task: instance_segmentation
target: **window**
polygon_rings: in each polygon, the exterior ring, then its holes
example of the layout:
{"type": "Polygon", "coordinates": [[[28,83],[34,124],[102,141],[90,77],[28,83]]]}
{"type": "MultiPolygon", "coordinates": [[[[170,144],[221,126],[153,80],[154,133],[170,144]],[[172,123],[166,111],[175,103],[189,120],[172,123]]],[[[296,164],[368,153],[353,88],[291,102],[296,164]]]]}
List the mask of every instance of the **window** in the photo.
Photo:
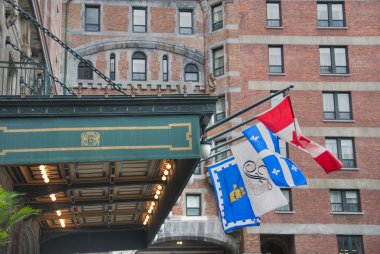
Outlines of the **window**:
{"type": "Polygon", "coordinates": [[[219,98],[218,99],[216,103],[216,110],[214,116],[214,121],[215,123],[225,118],[226,117],[225,106],[225,98],[224,96],[219,98]]]}
{"type": "Polygon", "coordinates": [[[110,78],[111,80],[115,80],[115,71],[116,67],[115,66],[115,55],[116,54],[112,53],[110,55],[110,78]]]}
{"type": "MultiPolygon", "coordinates": [[[[224,152],[216,156],[215,157],[215,162],[217,162],[227,158],[228,154],[228,152],[224,152]]],[[[215,154],[221,152],[228,149],[227,145],[224,145],[215,149],[215,154]]],[[[214,142],[215,146],[215,147],[220,145],[226,142],[226,139],[222,139],[214,142]]]]}
{"type": "Polygon", "coordinates": [[[284,195],[288,202],[288,205],[283,206],[275,210],[277,211],[284,212],[289,211],[293,211],[292,203],[291,190],[292,189],[281,189],[282,194],[284,195]]]}
{"type": "Polygon", "coordinates": [[[132,80],[142,81],[146,80],[146,57],[144,53],[139,52],[135,52],[132,57],[132,80]]]}
{"type": "Polygon", "coordinates": [[[282,73],[284,72],[283,63],[283,47],[281,46],[269,46],[269,73],[282,73]]]}
{"type": "Polygon", "coordinates": [[[179,20],[180,28],[179,33],[182,34],[192,34],[193,32],[193,25],[192,14],[192,10],[180,10],[179,13],[179,20]]]}
{"type": "Polygon", "coordinates": [[[329,150],[341,160],[345,168],[354,168],[356,167],[356,163],[354,153],[354,143],[352,138],[326,138],[326,148],[329,150]]]}
{"type": "Polygon", "coordinates": [[[163,81],[168,81],[168,57],[169,56],[165,55],[163,57],[162,63],[163,77],[163,81]]]}
{"type": "Polygon", "coordinates": [[[343,3],[337,2],[320,2],[317,3],[317,7],[318,27],[344,27],[344,10],[343,3]]]}
{"type": "Polygon", "coordinates": [[[133,32],[147,32],[147,9],[145,8],[133,7],[133,32]]]}
{"type": "Polygon", "coordinates": [[[219,47],[221,48],[214,49],[213,52],[213,70],[214,76],[219,76],[224,74],[224,51],[223,47],[219,47]]]}
{"type": "Polygon", "coordinates": [[[189,194],[187,195],[186,196],[186,216],[200,216],[201,214],[201,196],[198,194],[189,194]]]}
{"type": "Polygon", "coordinates": [[[92,31],[97,32],[95,31],[100,31],[100,6],[85,6],[85,31],[92,31]]]}
{"type": "Polygon", "coordinates": [[[199,72],[198,67],[194,64],[187,64],[185,68],[185,81],[189,81],[198,82],[199,80],[199,72]]]}
{"type": "Polygon", "coordinates": [[[347,62],[347,51],[346,47],[320,47],[320,73],[323,74],[346,74],[348,73],[347,62]]]}
{"type": "Polygon", "coordinates": [[[331,211],[334,212],[358,212],[360,211],[359,200],[359,194],[357,190],[330,190],[330,195],[331,211]]]}
{"type": "Polygon", "coordinates": [[[363,241],[362,236],[342,235],[337,235],[338,249],[338,254],[364,254],[363,241]]]}
{"type": "Polygon", "coordinates": [[[220,4],[213,7],[212,8],[212,31],[215,31],[220,29],[223,28],[223,8],[222,4],[220,4]]]}
{"type": "MultiPolygon", "coordinates": [[[[89,67],[84,63],[80,62],[78,65],[78,79],[88,80],[92,80],[93,78],[93,72],[91,68],[89,67]]],[[[92,64],[89,60],[88,62],[92,64]]]]}
{"type": "Polygon", "coordinates": [[[281,2],[279,1],[267,1],[266,5],[267,9],[267,26],[270,27],[281,27],[282,24],[281,19],[281,2]]]}
{"type": "Polygon", "coordinates": [[[194,175],[201,175],[201,168],[200,164],[201,163],[197,164],[196,168],[194,170],[194,175]]]}
{"type": "Polygon", "coordinates": [[[323,103],[324,119],[329,120],[348,120],[352,119],[351,105],[350,100],[350,93],[325,92],[323,94],[323,103]]]}

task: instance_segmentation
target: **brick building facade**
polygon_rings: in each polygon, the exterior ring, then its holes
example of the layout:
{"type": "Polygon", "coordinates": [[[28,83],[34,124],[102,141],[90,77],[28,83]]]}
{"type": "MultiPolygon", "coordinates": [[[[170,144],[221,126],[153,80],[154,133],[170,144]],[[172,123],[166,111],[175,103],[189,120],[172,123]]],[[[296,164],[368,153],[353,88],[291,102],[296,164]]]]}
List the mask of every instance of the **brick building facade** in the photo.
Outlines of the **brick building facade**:
{"type": "MultiPolygon", "coordinates": [[[[275,91],[294,85],[290,93],[295,114],[305,135],[333,150],[346,165],[343,170],[328,175],[306,154],[292,147],[287,148],[288,156],[300,166],[310,183],[305,187],[285,191],[292,205],[262,216],[262,226],[247,228],[225,235],[221,229],[215,197],[206,172],[205,164],[201,164],[199,172],[194,175],[163,226],[153,246],[179,251],[192,241],[213,243],[221,247],[214,252],[274,253],[377,253],[379,248],[379,174],[377,170],[380,133],[380,113],[376,105],[380,97],[379,86],[380,22],[379,18],[380,2],[375,0],[317,1],[304,0],[292,1],[237,0],[169,1],[119,1],[73,0],[63,5],[63,18],[62,37],[67,36],[69,45],[130,93],[210,93],[220,96],[215,121],[232,114],[275,91]],[[164,243],[183,241],[170,247],[164,243]]],[[[69,55],[67,67],[63,73],[69,84],[89,94],[103,94],[106,86],[102,80],[89,72],[69,55]]],[[[269,108],[271,103],[266,103],[233,121],[235,124],[269,108]]],[[[216,143],[239,136],[239,131],[232,131],[216,143]]],[[[272,106],[279,100],[271,100],[272,106]]]]}

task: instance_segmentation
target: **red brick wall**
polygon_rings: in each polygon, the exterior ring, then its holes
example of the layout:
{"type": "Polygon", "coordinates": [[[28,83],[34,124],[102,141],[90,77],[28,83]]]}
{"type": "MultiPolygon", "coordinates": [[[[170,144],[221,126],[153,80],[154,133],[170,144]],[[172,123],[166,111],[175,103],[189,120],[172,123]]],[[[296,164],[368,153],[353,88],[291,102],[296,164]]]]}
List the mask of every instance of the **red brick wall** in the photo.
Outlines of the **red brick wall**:
{"type": "Polygon", "coordinates": [[[127,6],[115,5],[104,5],[103,9],[104,13],[103,18],[104,30],[109,31],[128,31],[128,27],[129,23],[128,21],[129,13],[129,7],[127,6]]]}
{"type": "Polygon", "coordinates": [[[177,13],[175,8],[163,8],[153,7],[148,10],[151,12],[151,21],[150,25],[151,29],[151,32],[156,33],[173,33],[175,32],[176,24],[176,17],[177,13]]]}

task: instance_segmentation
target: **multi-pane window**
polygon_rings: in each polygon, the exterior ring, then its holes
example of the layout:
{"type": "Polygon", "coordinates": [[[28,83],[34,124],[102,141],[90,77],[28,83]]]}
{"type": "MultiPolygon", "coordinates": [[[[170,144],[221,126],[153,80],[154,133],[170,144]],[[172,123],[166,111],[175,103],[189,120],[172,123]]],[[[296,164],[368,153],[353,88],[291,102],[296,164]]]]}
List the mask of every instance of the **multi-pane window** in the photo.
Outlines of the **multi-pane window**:
{"type": "Polygon", "coordinates": [[[351,105],[350,100],[350,93],[330,92],[324,92],[323,95],[323,103],[324,119],[329,120],[348,120],[352,119],[351,105]]]}
{"type": "Polygon", "coordinates": [[[341,2],[318,2],[317,7],[318,27],[344,27],[344,10],[343,3],[341,2]]]}
{"type": "Polygon", "coordinates": [[[330,197],[331,211],[334,212],[359,212],[361,211],[359,199],[359,192],[356,190],[330,190],[330,197]]]}
{"type": "Polygon", "coordinates": [[[187,64],[185,67],[185,81],[189,81],[198,82],[199,80],[199,71],[198,67],[194,64],[187,64]]]}
{"type": "Polygon", "coordinates": [[[213,52],[213,70],[214,76],[219,76],[224,74],[224,51],[223,47],[219,47],[221,48],[214,49],[213,52]]]}
{"type": "Polygon", "coordinates": [[[116,66],[115,59],[115,55],[116,54],[112,53],[110,55],[110,78],[111,80],[115,80],[115,72],[116,66]]]}
{"type": "Polygon", "coordinates": [[[288,205],[283,206],[277,209],[277,211],[283,212],[292,211],[293,211],[292,203],[291,190],[292,189],[281,189],[282,194],[284,195],[288,202],[288,205]]]}
{"type": "Polygon", "coordinates": [[[137,7],[133,7],[133,32],[147,32],[147,9],[145,8],[137,7]]]}
{"type": "MultiPolygon", "coordinates": [[[[92,80],[93,78],[93,72],[91,68],[89,67],[84,63],[80,62],[78,65],[78,79],[88,80],[92,80]]],[[[90,60],[89,63],[91,63],[90,60]]]]}
{"type": "Polygon", "coordinates": [[[215,123],[225,118],[226,117],[225,102],[225,97],[219,97],[216,103],[216,110],[214,116],[214,121],[215,123]]]}
{"type": "Polygon", "coordinates": [[[193,32],[193,20],[192,16],[193,16],[192,10],[180,10],[179,13],[179,30],[180,34],[192,34],[193,32]]]}
{"type": "Polygon", "coordinates": [[[319,52],[320,50],[320,73],[323,74],[346,74],[348,73],[347,60],[347,48],[345,47],[320,47],[319,52]]]}
{"type": "Polygon", "coordinates": [[[221,4],[217,5],[212,7],[212,31],[215,31],[220,29],[223,28],[223,5],[221,4]]]}
{"type": "Polygon", "coordinates": [[[100,6],[85,6],[85,31],[100,31],[100,6]]]}
{"type": "Polygon", "coordinates": [[[281,19],[281,2],[279,1],[267,1],[266,5],[267,9],[267,26],[270,27],[281,27],[282,24],[281,19]]]}
{"type": "Polygon", "coordinates": [[[168,81],[168,56],[166,55],[164,55],[162,61],[162,69],[163,81],[168,81]]]}
{"type": "Polygon", "coordinates": [[[354,143],[352,138],[326,138],[326,148],[332,152],[334,154],[342,161],[344,168],[355,168],[356,166],[355,156],[354,151],[354,143]]]}
{"type": "Polygon", "coordinates": [[[186,197],[186,215],[189,216],[200,216],[201,214],[201,195],[199,194],[187,194],[186,197]]]}
{"type": "Polygon", "coordinates": [[[146,80],[146,57],[144,53],[140,52],[135,52],[132,57],[132,80],[139,80],[141,81],[146,80]]]}
{"type": "MultiPolygon", "coordinates": [[[[228,154],[228,152],[224,152],[216,156],[215,157],[215,162],[217,162],[227,158],[228,154]]],[[[215,149],[215,154],[221,152],[228,149],[227,145],[223,145],[215,149]]],[[[220,145],[226,142],[226,139],[221,139],[217,141],[215,141],[215,147],[220,145]]]]}
{"type": "Polygon", "coordinates": [[[283,47],[281,46],[269,46],[269,73],[282,73],[284,72],[283,61],[283,47]]]}
{"type": "Polygon", "coordinates": [[[200,163],[198,164],[197,164],[196,168],[194,170],[194,175],[200,175],[201,173],[201,167],[200,163]]]}
{"type": "Polygon", "coordinates": [[[363,241],[362,236],[354,235],[337,235],[338,250],[338,254],[364,254],[363,241]]]}

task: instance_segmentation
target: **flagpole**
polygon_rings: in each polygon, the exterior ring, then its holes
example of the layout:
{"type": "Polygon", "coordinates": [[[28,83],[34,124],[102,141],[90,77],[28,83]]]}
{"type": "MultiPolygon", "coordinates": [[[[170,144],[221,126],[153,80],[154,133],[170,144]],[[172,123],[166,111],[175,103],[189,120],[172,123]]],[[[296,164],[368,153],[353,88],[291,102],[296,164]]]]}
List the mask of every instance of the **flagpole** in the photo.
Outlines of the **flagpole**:
{"type": "Polygon", "coordinates": [[[242,110],[235,113],[230,116],[225,118],[210,126],[205,129],[205,132],[207,132],[214,129],[223,124],[234,118],[259,105],[269,100],[274,97],[287,91],[294,87],[295,86],[291,85],[286,88],[279,91],[261,100],[247,107],[242,110]]]}

